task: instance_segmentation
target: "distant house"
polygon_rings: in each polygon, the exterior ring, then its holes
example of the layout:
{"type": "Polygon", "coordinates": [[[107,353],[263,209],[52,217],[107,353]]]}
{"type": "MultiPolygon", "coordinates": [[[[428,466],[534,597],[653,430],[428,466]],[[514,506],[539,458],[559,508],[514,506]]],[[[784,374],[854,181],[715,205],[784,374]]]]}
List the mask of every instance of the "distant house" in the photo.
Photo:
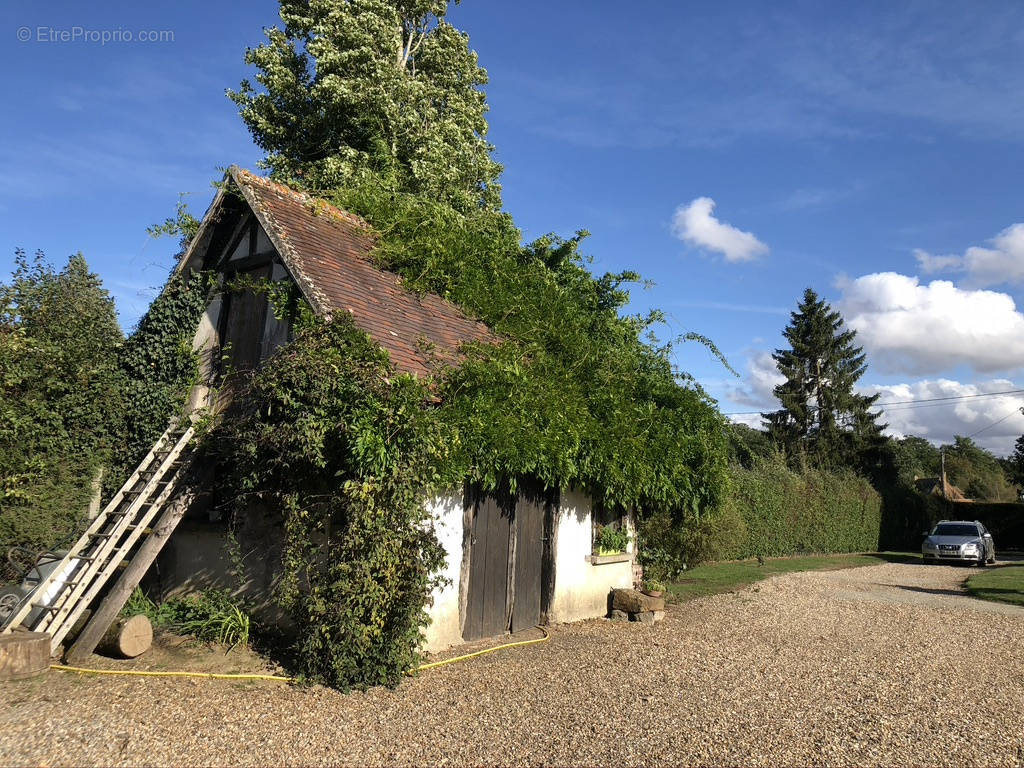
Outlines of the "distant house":
{"type": "MultiPolygon", "coordinates": [[[[388,353],[397,370],[422,377],[430,375],[439,364],[456,361],[463,342],[497,340],[491,330],[439,296],[409,292],[397,275],[379,269],[369,257],[374,242],[364,221],[327,203],[232,166],[176,271],[213,270],[227,280],[241,276],[292,282],[318,315],[347,312],[357,325],[388,353]]],[[[594,552],[594,517],[600,515],[587,495],[571,488],[545,490],[527,478],[518,498],[502,498],[457,487],[426,501],[447,556],[444,574],[451,583],[434,594],[427,637],[428,650],[550,622],[561,622],[605,615],[609,589],[633,586],[633,545],[624,554],[599,556],[594,552]]],[[[207,308],[194,341],[207,382],[213,380],[223,357],[237,370],[253,369],[293,336],[287,321],[275,319],[264,293],[220,293],[207,308]]],[[[177,529],[157,564],[163,585],[171,589],[226,582],[225,527],[198,503],[177,529]]],[[[281,542],[280,521],[254,507],[237,533],[245,560],[246,589],[251,596],[266,595],[274,583],[281,542]]],[[[629,517],[616,521],[632,529],[629,517]]]]}
{"type": "Polygon", "coordinates": [[[959,488],[949,482],[944,473],[938,477],[922,478],[915,478],[914,484],[917,490],[926,495],[938,496],[948,501],[959,502],[971,502],[959,488]]]}

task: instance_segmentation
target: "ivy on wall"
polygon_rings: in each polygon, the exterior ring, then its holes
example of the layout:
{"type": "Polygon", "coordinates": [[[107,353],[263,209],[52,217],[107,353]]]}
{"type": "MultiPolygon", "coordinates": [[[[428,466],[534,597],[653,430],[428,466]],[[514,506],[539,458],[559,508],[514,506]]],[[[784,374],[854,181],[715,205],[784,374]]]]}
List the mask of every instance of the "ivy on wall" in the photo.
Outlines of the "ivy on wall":
{"type": "Polygon", "coordinates": [[[112,491],[120,485],[166,429],[171,418],[181,413],[190,389],[199,376],[198,357],[191,347],[201,317],[211,299],[215,280],[210,274],[197,272],[188,277],[173,275],[139,321],[133,333],[125,341],[119,359],[124,378],[124,423],[113,455],[112,470],[108,475],[107,490],[112,491]]]}

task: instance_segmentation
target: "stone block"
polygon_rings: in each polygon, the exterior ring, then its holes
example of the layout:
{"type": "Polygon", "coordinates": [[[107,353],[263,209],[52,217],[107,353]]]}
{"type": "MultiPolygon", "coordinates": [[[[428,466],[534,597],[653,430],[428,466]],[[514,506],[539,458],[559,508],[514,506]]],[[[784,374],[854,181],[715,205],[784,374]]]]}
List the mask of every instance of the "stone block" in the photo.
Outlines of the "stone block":
{"type": "Polygon", "coordinates": [[[652,610],[630,614],[630,620],[647,624],[653,624],[655,621],[655,614],[652,610]]]}
{"type": "Polygon", "coordinates": [[[614,609],[609,612],[609,618],[614,621],[629,621],[629,614],[623,611],[614,609]]]}
{"type": "Polygon", "coordinates": [[[664,618],[665,614],[665,610],[659,610],[653,611],[654,621],[656,622],[660,621],[664,618]]]}
{"type": "Polygon", "coordinates": [[[665,601],[663,597],[652,597],[632,589],[613,589],[612,594],[611,608],[629,613],[637,613],[657,611],[663,611],[665,607],[665,601]]]}
{"type": "Polygon", "coordinates": [[[44,633],[17,632],[0,635],[0,682],[23,679],[39,675],[47,671],[50,663],[50,636],[44,633]]]}

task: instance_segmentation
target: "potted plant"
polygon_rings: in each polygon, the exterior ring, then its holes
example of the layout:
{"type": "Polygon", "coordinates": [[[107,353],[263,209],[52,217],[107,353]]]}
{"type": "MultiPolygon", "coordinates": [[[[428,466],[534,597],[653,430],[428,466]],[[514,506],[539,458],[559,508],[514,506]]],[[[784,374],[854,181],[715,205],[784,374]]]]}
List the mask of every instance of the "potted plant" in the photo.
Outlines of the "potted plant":
{"type": "Polygon", "coordinates": [[[652,597],[662,597],[666,589],[665,585],[661,581],[654,579],[646,579],[643,583],[643,587],[641,591],[645,594],[652,597]]]}
{"type": "Polygon", "coordinates": [[[625,530],[621,530],[610,525],[599,526],[596,532],[594,544],[597,555],[601,556],[619,554],[625,552],[631,540],[629,535],[625,530]]]}

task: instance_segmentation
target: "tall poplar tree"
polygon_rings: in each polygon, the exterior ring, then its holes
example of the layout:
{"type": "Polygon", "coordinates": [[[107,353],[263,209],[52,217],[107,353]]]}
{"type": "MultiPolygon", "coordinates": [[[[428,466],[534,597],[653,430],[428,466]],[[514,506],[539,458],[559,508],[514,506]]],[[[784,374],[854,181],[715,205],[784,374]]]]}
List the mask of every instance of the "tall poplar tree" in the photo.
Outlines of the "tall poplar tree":
{"type": "Polygon", "coordinates": [[[392,184],[395,189],[434,198],[464,212],[479,207],[500,208],[499,165],[491,158],[492,146],[487,140],[486,101],[482,86],[488,81],[466,36],[444,20],[449,0],[280,0],[280,15],[285,27],[266,29],[267,42],[246,52],[246,62],[259,68],[256,85],[246,80],[237,91],[229,91],[256,143],[268,153],[265,162],[277,179],[315,190],[328,190],[358,181],[368,174],[392,184]]]}
{"type": "Polygon", "coordinates": [[[772,438],[793,458],[804,457],[814,466],[825,468],[863,465],[868,452],[878,447],[884,426],[876,423],[877,416],[869,410],[878,397],[855,394],[854,386],[866,370],[864,350],[854,344],[856,332],[845,328],[840,314],[808,287],[783,334],[791,347],[777,350],[773,355],[779,370],[786,380],[773,389],[782,406],[778,411],[762,414],[772,438]]]}

